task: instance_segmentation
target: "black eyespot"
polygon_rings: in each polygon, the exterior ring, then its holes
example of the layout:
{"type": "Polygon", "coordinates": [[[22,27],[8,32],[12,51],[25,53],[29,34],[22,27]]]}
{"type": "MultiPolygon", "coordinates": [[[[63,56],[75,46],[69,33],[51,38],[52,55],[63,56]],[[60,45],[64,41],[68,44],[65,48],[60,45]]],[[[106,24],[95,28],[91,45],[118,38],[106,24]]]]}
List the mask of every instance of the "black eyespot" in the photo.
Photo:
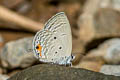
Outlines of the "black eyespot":
{"type": "Polygon", "coordinates": [[[56,39],[56,37],[53,38],[56,39]]]}
{"type": "Polygon", "coordinates": [[[51,60],[53,60],[52,58],[51,60]]]}
{"type": "Polygon", "coordinates": [[[57,54],[57,52],[54,53],[57,54]]]}
{"type": "Polygon", "coordinates": [[[36,49],[39,49],[39,46],[36,46],[36,49]]]}
{"type": "Polygon", "coordinates": [[[62,47],[59,47],[59,49],[62,49],[62,47]]]}
{"type": "Polygon", "coordinates": [[[65,57],[66,59],[66,56],[65,57]]]}

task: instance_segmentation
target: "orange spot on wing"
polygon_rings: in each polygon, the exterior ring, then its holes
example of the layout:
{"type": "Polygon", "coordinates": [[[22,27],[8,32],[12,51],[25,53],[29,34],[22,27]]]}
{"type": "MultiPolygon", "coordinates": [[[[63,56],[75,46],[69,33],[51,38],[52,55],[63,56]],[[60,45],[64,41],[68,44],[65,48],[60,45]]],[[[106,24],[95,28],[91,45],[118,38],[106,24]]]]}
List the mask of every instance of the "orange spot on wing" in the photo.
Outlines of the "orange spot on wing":
{"type": "Polygon", "coordinates": [[[42,56],[41,49],[42,51],[42,47],[39,43],[37,46],[37,50],[40,52],[40,56],[42,56]]]}

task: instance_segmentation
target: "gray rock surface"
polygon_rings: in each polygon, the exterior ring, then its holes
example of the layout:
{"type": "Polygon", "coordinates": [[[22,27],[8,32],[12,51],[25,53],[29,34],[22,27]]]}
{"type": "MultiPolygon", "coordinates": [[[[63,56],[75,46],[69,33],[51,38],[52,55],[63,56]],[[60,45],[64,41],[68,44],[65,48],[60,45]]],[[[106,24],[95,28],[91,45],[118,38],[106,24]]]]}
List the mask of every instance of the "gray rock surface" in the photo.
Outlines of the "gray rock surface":
{"type": "Polygon", "coordinates": [[[106,53],[104,57],[105,60],[109,63],[115,63],[113,64],[117,63],[116,64],[120,63],[120,38],[114,38],[116,39],[112,39],[107,41],[106,40],[103,46],[106,46],[106,53]]]}
{"type": "Polygon", "coordinates": [[[100,72],[105,74],[110,75],[120,76],[120,65],[104,65],[104,67],[103,65],[100,71],[100,72]]]}
{"type": "Polygon", "coordinates": [[[103,58],[105,63],[114,64],[119,64],[120,62],[120,38],[113,38],[105,41],[96,48],[91,50],[91,52],[90,50],[88,54],[95,57],[99,57],[103,58]]]}
{"type": "Polygon", "coordinates": [[[2,50],[0,56],[1,62],[3,67],[7,68],[11,68],[22,67],[22,68],[27,67],[34,63],[36,60],[36,59],[33,54],[31,50],[30,52],[29,49],[32,49],[32,43],[33,37],[27,37],[29,38],[25,38],[14,41],[9,42],[6,44],[5,45],[2,50]]]}
{"type": "Polygon", "coordinates": [[[9,77],[10,76],[0,74],[0,80],[7,80],[9,77]]]}
{"type": "Polygon", "coordinates": [[[108,75],[105,75],[101,73],[91,71],[79,68],[78,69],[74,68],[61,66],[48,64],[42,64],[34,66],[33,66],[24,70],[20,72],[19,72],[7,80],[120,80],[120,77],[113,76],[111,75],[112,76],[108,75]]]}

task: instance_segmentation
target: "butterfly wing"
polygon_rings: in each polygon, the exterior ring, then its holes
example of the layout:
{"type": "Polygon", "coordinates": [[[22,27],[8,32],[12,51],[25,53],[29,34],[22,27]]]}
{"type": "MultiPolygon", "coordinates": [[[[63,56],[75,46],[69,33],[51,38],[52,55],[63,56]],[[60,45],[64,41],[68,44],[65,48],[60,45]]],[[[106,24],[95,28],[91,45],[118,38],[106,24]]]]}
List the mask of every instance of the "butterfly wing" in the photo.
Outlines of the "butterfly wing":
{"type": "MultiPolygon", "coordinates": [[[[44,59],[42,56],[40,59],[40,61],[49,62],[51,62],[61,64],[65,64],[70,63],[71,58],[72,42],[71,31],[69,22],[65,14],[63,13],[65,12],[61,12],[57,14],[48,20],[48,21],[45,25],[44,30],[39,31],[36,35],[34,39],[35,44],[33,45],[37,46],[39,43],[42,47],[42,55],[44,55],[44,59]]],[[[34,48],[35,50],[35,47],[34,48]]]]}
{"type": "MultiPolygon", "coordinates": [[[[60,59],[62,56],[62,59],[66,57],[69,57],[71,56],[72,45],[72,41],[71,30],[69,22],[64,12],[59,12],[61,13],[58,13],[50,19],[48,21],[45,25],[44,29],[52,32],[53,33],[52,38],[54,42],[52,43],[55,44],[53,48],[50,53],[54,53],[52,52],[56,53],[56,52],[59,54],[53,54],[55,55],[48,54],[49,56],[50,58],[50,56],[55,57],[59,56],[60,59]],[[63,49],[58,49],[61,47],[63,49]],[[57,39],[54,39],[55,38],[57,39]]],[[[67,59],[69,58],[65,58],[67,59]]]]}
{"type": "Polygon", "coordinates": [[[41,30],[37,32],[33,40],[33,51],[35,55],[36,58],[41,58],[42,59],[46,58],[46,54],[44,54],[48,52],[48,47],[46,47],[46,44],[50,44],[48,43],[50,38],[52,34],[51,32],[45,30],[41,30]],[[38,47],[38,48],[37,49],[37,47],[38,47]]]}
{"type": "Polygon", "coordinates": [[[60,36],[61,33],[61,36],[66,36],[62,38],[65,38],[63,39],[62,39],[62,43],[66,45],[63,46],[66,46],[67,49],[66,52],[67,50],[66,54],[67,52],[69,56],[71,54],[72,46],[72,41],[71,30],[69,22],[64,12],[59,12],[61,13],[58,13],[54,16],[48,20],[48,21],[45,25],[44,29],[52,32],[55,34],[57,35],[55,36],[60,36]]]}

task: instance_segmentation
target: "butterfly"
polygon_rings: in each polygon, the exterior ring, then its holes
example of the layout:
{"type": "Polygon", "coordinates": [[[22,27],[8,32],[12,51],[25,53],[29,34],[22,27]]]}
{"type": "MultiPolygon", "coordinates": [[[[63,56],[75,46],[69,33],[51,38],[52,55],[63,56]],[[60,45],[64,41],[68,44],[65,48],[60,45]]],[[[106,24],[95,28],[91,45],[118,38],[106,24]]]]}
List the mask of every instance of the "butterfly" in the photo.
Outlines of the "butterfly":
{"type": "Polygon", "coordinates": [[[33,50],[35,57],[39,59],[39,61],[44,62],[53,63],[63,65],[67,65],[72,63],[73,57],[71,53],[72,49],[72,38],[70,25],[68,20],[67,17],[64,12],[60,12],[58,13],[49,19],[46,23],[43,30],[38,31],[35,36],[33,40],[33,50]]]}

